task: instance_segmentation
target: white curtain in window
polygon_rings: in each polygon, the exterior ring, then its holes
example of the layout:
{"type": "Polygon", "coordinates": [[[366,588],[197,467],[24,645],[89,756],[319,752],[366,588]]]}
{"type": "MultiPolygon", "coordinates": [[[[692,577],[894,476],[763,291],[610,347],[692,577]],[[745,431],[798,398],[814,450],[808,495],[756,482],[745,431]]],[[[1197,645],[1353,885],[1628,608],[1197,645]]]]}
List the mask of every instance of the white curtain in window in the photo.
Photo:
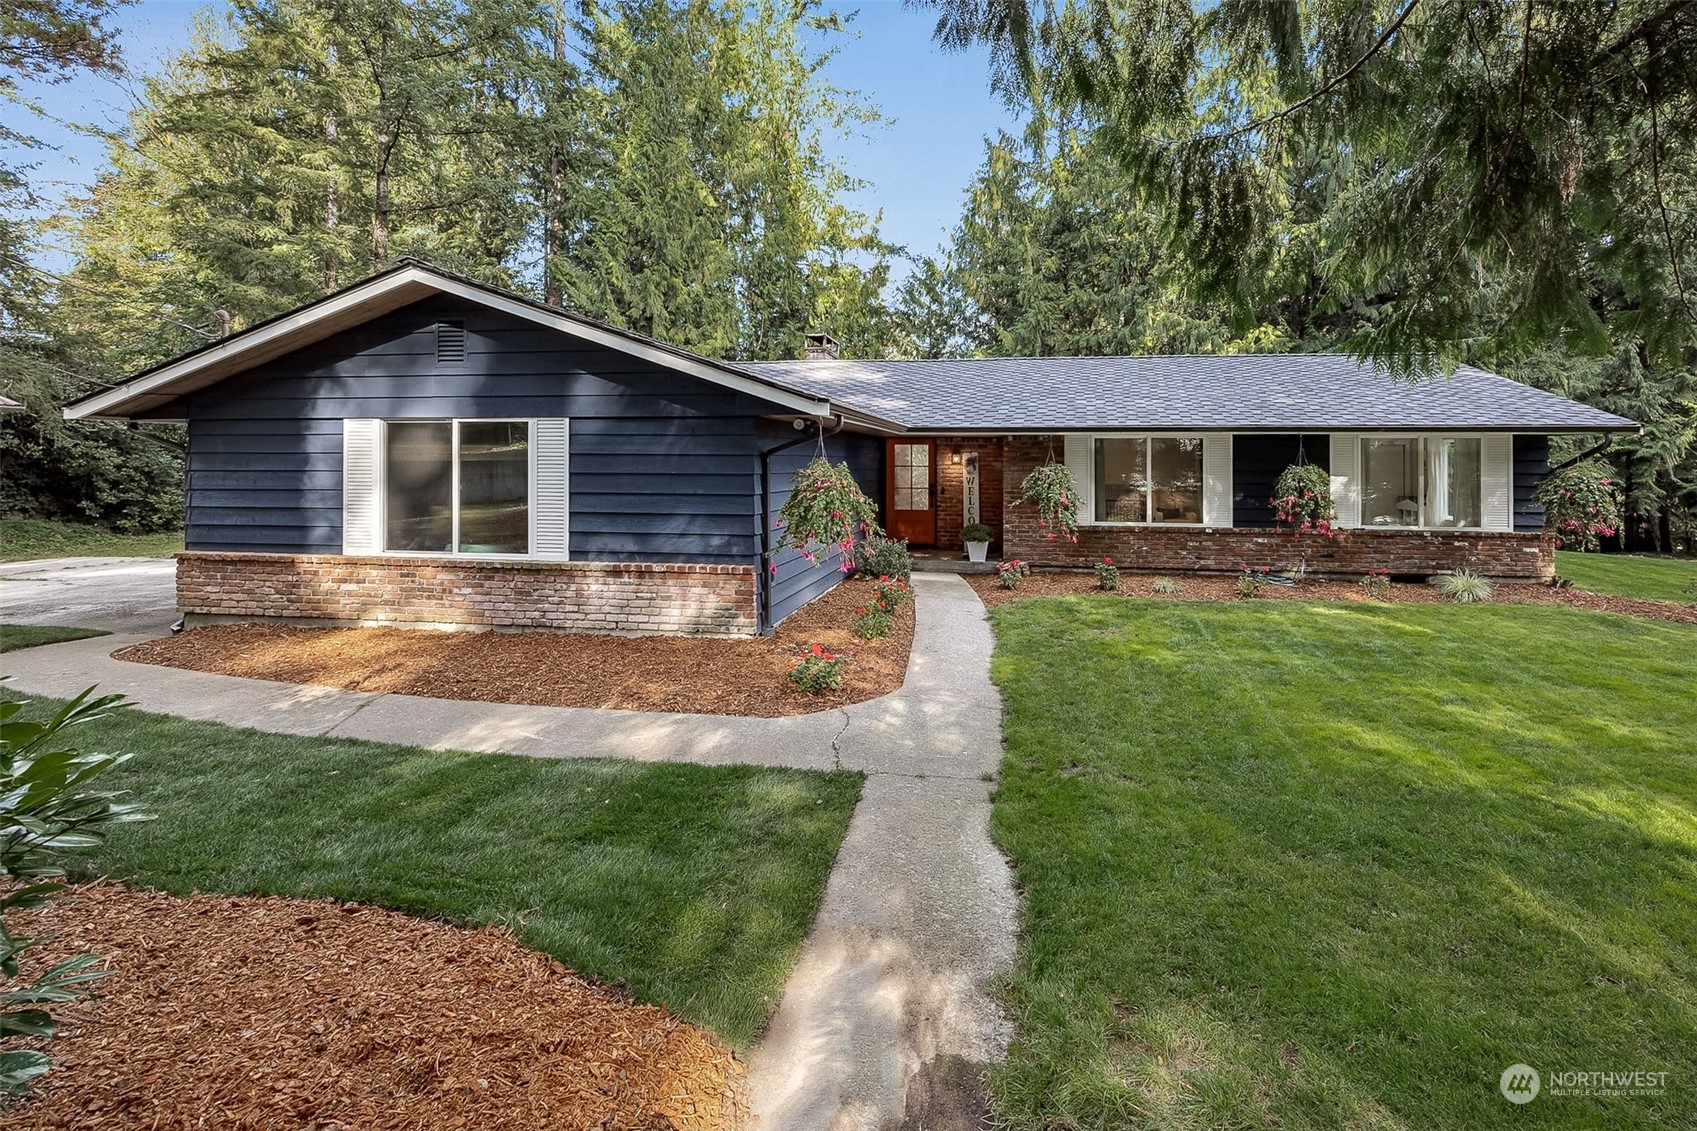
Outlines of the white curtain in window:
{"type": "Polygon", "coordinates": [[[1428,462],[1426,499],[1429,511],[1424,524],[1432,526],[1447,526],[1456,525],[1452,507],[1454,493],[1451,487],[1451,443],[1441,439],[1435,439],[1425,444],[1428,462]]]}

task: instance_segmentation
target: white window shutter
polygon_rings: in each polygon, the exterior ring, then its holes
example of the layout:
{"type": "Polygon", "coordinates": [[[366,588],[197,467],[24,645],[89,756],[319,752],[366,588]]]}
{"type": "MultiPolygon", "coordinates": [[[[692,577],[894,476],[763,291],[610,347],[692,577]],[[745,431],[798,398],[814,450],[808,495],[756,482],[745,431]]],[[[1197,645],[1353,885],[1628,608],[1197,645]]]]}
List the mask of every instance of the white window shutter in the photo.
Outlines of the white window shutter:
{"type": "Polygon", "coordinates": [[[342,552],[347,555],[376,554],[382,550],[380,476],[382,456],[382,421],[374,419],[343,419],[343,529],[342,552]]]}
{"type": "Polygon", "coordinates": [[[1330,437],[1330,467],[1331,487],[1338,525],[1346,528],[1359,527],[1361,523],[1360,498],[1360,435],[1353,433],[1333,433],[1330,437]]]}
{"type": "Polygon", "coordinates": [[[1094,514],[1093,498],[1094,490],[1094,441],[1089,434],[1069,433],[1064,436],[1064,461],[1078,487],[1080,497],[1077,501],[1077,514],[1081,524],[1092,522],[1094,514]]]}
{"type": "Polygon", "coordinates": [[[1203,518],[1205,526],[1230,527],[1233,523],[1233,437],[1227,434],[1204,436],[1203,441],[1203,471],[1204,485],[1203,518]]]}
{"type": "Polygon", "coordinates": [[[1513,527],[1513,475],[1512,436],[1505,433],[1492,433],[1481,438],[1482,497],[1482,524],[1485,529],[1496,531],[1511,531],[1513,527]]]}
{"type": "Polygon", "coordinates": [[[532,557],[563,560],[569,558],[569,419],[536,419],[532,443],[533,459],[533,535],[532,557]]]}

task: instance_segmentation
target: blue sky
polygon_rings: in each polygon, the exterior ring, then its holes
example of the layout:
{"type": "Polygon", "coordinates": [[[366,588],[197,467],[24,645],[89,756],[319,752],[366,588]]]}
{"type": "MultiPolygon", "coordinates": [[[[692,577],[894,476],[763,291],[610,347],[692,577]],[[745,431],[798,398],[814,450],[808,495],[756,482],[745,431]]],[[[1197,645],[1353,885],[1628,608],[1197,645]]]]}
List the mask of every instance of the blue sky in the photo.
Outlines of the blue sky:
{"type": "MultiPolygon", "coordinates": [[[[881,212],[884,238],[920,254],[935,250],[958,218],[965,188],[982,157],[983,138],[1013,124],[1012,116],[989,90],[984,52],[944,53],[931,42],[932,13],[906,9],[898,0],[832,4],[841,13],[855,13],[856,39],[843,39],[825,74],[836,86],[861,92],[891,121],[836,144],[836,156],[851,173],[869,183],[851,202],[870,213],[881,212]]],[[[116,23],[130,70],[139,77],[158,69],[165,58],[186,47],[194,14],[209,6],[205,0],[145,0],[119,13],[116,23]]],[[[100,173],[105,151],[98,139],[43,121],[27,128],[57,148],[35,152],[33,180],[50,200],[81,191],[100,173]]],[[[104,127],[118,126],[133,103],[132,82],[82,76],[72,82],[29,91],[63,121],[104,127]]],[[[56,254],[49,266],[64,263],[56,254]]]]}

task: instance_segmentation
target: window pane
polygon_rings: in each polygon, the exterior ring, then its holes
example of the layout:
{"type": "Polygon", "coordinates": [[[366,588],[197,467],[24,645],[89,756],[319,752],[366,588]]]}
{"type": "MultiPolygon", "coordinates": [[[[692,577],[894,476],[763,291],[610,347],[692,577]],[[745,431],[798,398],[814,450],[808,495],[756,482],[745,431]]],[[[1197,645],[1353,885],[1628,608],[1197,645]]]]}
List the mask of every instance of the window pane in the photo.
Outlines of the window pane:
{"type": "Polygon", "coordinates": [[[1151,522],[1201,523],[1203,508],[1203,441],[1198,437],[1180,438],[1152,438],[1150,442],[1151,522]]]}
{"type": "Polygon", "coordinates": [[[1146,469],[1145,441],[1138,439],[1099,439],[1095,446],[1095,520],[1106,522],[1147,522],[1148,487],[1146,469]]]}
{"type": "Polygon", "coordinates": [[[1369,526],[1418,526],[1420,521],[1419,491],[1420,467],[1420,442],[1418,438],[1368,438],[1362,440],[1362,462],[1361,522],[1369,526]]]}
{"type": "Polygon", "coordinates": [[[386,427],[385,476],[386,548],[390,550],[444,552],[450,550],[452,470],[451,461],[451,425],[447,422],[390,422],[386,427]]]}
{"type": "Polygon", "coordinates": [[[529,551],[528,424],[524,422],[487,422],[463,421],[460,426],[460,552],[524,554],[529,551]]]}
{"type": "Polygon", "coordinates": [[[1427,520],[1430,525],[1441,527],[1478,527],[1482,525],[1482,505],[1481,442],[1475,438],[1434,437],[1427,440],[1427,520]]]}

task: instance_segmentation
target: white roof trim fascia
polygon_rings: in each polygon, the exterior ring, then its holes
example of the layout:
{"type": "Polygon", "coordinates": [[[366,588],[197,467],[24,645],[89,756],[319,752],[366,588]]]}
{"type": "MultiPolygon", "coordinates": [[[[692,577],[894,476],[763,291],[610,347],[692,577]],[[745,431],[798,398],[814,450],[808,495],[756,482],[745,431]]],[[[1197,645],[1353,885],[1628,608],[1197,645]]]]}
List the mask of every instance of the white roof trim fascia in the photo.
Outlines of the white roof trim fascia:
{"type": "MultiPolygon", "coordinates": [[[[832,402],[785,389],[700,358],[676,353],[561,313],[554,313],[411,265],[257,329],[239,334],[223,343],[65,408],[62,415],[72,420],[109,415],[122,404],[154,393],[163,402],[178,394],[163,390],[208,368],[227,368],[226,377],[290,351],[287,339],[312,325],[357,312],[362,305],[382,306],[381,299],[419,288],[465,299],[511,315],[812,416],[833,416],[832,402]]],[[[429,294],[403,295],[381,314],[422,299],[429,294]]]]}

